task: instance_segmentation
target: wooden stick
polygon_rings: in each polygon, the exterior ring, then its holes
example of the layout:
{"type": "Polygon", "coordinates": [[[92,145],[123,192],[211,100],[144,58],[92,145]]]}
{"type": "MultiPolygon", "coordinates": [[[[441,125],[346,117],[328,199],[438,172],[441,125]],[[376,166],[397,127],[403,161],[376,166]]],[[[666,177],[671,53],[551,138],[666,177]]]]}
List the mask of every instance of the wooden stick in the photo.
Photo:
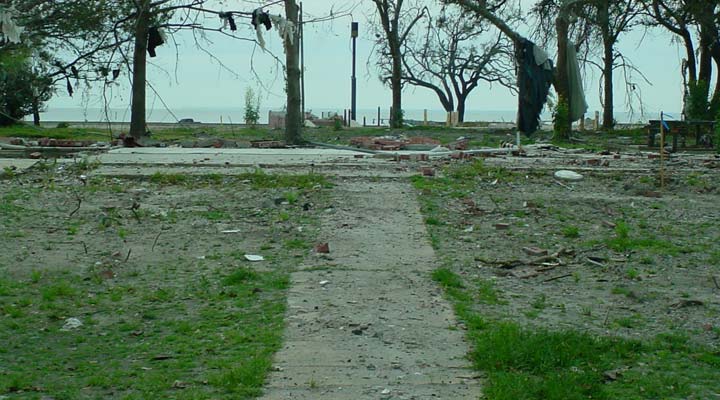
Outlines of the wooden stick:
{"type": "Polygon", "coordinates": [[[564,275],[558,276],[544,280],[543,283],[549,282],[572,276],[572,274],[566,274],[564,275]]]}
{"type": "Polygon", "coordinates": [[[151,252],[153,252],[156,245],[161,234],[162,234],[162,230],[161,232],[159,232],[154,240],[151,250],[151,252]]]}

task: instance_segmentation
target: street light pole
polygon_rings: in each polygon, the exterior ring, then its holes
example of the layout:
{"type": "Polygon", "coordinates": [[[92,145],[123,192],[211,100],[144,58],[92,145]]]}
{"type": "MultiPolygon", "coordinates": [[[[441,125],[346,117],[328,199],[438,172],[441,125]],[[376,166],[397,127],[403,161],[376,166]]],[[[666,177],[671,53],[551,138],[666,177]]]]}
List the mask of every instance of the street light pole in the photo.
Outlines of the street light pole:
{"type": "Polygon", "coordinates": [[[358,36],[359,26],[359,22],[352,22],[351,25],[352,49],[352,67],[351,90],[351,112],[350,121],[356,121],[357,92],[356,79],[356,40],[358,36]]]}

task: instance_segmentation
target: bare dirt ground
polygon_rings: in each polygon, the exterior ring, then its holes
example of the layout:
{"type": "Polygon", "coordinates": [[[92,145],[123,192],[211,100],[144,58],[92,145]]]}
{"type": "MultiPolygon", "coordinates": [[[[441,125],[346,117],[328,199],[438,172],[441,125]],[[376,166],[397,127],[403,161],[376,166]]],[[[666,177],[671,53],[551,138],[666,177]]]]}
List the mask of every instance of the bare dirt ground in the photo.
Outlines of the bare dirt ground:
{"type": "Polygon", "coordinates": [[[309,252],[316,227],[315,216],[323,201],[324,181],[318,177],[285,178],[258,174],[230,177],[159,174],[138,179],[92,177],[87,164],[47,166],[0,182],[0,379],[0,398],[45,399],[113,398],[136,399],[161,398],[253,398],[260,392],[274,352],[280,347],[289,271],[309,252]],[[251,264],[244,255],[262,255],[266,260],[251,264]]]}
{"type": "Polygon", "coordinates": [[[717,158],[710,155],[679,155],[666,162],[666,185],[658,185],[658,160],[643,153],[600,155],[594,152],[545,150],[522,157],[494,157],[483,160],[443,159],[422,163],[373,159],[372,165],[324,165],[323,172],[364,178],[335,179],[331,194],[318,176],[280,177],[255,174],[223,175],[221,168],[174,173],[165,165],[159,174],[138,173],[136,178],[112,178],[113,170],[101,166],[96,177],[83,178],[84,168],[58,173],[42,167],[27,175],[5,177],[0,188],[0,232],[4,245],[0,254],[0,342],[10,344],[0,350],[0,395],[15,398],[151,398],[253,398],[266,383],[265,398],[385,398],[389,399],[464,398],[530,399],[603,398],[713,398],[719,392],[714,371],[720,362],[720,184],[717,158]],[[592,339],[580,343],[612,354],[598,337],[659,343],[639,350],[631,343],[631,355],[602,362],[561,347],[542,349],[541,362],[570,359],[557,367],[538,364],[526,379],[527,359],[507,348],[507,360],[482,364],[478,348],[490,354],[512,340],[501,329],[498,343],[487,335],[507,321],[529,330],[541,345],[551,342],[553,332],[578,332],[592,339]],[[523,384],[501,396],[497,368],[507,361],[510,376],[524,379],[523,384]],[[550,396],[544,385],[547,381],[584,391],[584,397],[550,396]],[[561,181],[551,176],[557,169],[573,169],[585,175],[580,182],[561,181]],[[328,255],[309,254],[314,244],[325,241],[331,246],[328,255]],[[250,264],[244,254],[264,254],[265,262],[250,264]],[[63,330],[72,316],[84,322],[81,327],[63,330]],[[269,381],[263,380],[278,349],[269,381]],[[562,384],[581,375],[584,384],[562,384]],[[608,379],[598,365],[613,369],[608,379]],[[418,176],[429,167],[435,176],[418,176]],[[429,278],[447,289],[444,293],[429,278]]]}
{"type": "MultiPolygon", "coordinates": [[[[720,183],[717,169],[698,166],[678,172],[671,166],[667,171],[667,183],[664,189],[657,186],[657,174],[643,172],[652,165],[645,162],[638,173],[599,167],[583,171],[585,178],[578,182],[561,181],[551,176],[555,169],[571,167],[566,159],[547,163],[555,168],[533,169],[535,162],[528,160],[524,165],[530,168],[513,171],[480,167],[474,174],[471,164],[465,163],[466,179],[475,184],[471,187],[449,184],[444,192],[433,191],[430,179],[427,196],[440,195],[426,204],[426,211],[430,211],[434,239],[445,251],[441,252],[461,274],[484,279],[493,284],[501,295],[495,304],[483,304],[483,312],[498,317],[511,316],[525,324],[550,328],[572,328],[596,333],[641,338],[660,333],[676,332],[690,335],[695,341],[718,346],[720,330],[720,225],[720,183]]],[[[613,166],[623,168],[622,161],[613,160],[613,166]]],[[[686,167],[688,162],[675,164],[686,167]]]]}

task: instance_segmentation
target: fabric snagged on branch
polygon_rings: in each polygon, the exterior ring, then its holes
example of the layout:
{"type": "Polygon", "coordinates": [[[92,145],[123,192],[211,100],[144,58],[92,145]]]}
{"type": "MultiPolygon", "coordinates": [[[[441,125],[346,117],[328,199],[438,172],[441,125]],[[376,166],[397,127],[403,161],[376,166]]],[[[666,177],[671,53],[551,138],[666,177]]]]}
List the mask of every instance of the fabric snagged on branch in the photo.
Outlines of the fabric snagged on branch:
{"type": "Polygon", "coordinates": [[[256,31],[256,35],[258,43],[263,50],[265,50],[266,43],[263,34],[262,27],[264,26],[269,31],[272,27],[272,23],[269,14],[265,12],[260,9],[255,9],[252,14],[251,23],[256,31]]]}
{"type": "Polygon", "coordinates": [[[237,26],[235,21],[232,15],[233,14],[229,12],[227,13],[222,12],[218,14],[220,15],[219,16],[223,21],[223,29],[227,28],[229,24],[229,26],[231,31],[237,31],[237,26]]]}
{"type": "Polygon", "coordinates": [[[569,88],[570,93],[569,116],[571,121],[576,121],[582,119],[588,110],[588,106],[585,97],[582,78],[580,72],[580,68],[575,47],[575,45],[568,40],[567,57],[568,63],[567,67],[569,88]]]}
{"type": "Polygon", "coordinates": [[[553,63],[544,51],[528,40],[524,39],[516,43],[517,81],[519,92],[519,104],[517,120],[517,129],[521,132],[529,135],[537,131],[540,123],[540,115],[545,105],[553,78],[553,63]]]}
{"type": "Polygon", "coordinates": [[[24,32],[24,28],[19,26],[14,22],[13,18],[16,12],[13,8],[6,9],[0,8],[0,20],[1,30],[2,34],[6,37],[9,42],[17,44],[21,42],[20,37],[23,32],[24,32]]]}
{"type": "Polygon", "coordinates": [[[294,44],[294,40],[296,33],[296,28],[294,23],[280,16],[273,16],[275,15],[269,17],[275,26],[282,40],[287,40],[291,45],[294,44]]]}
{"type": "Polygon", "coordinates": [[[147,49],[150,57],[156,57],[156,53],[155,48],[165,43],[165,41],[160,31],[157,27],[150,27],[148,33],[148,44],[147,49]]]}
{"type": "Polygon", "coordinates": [[[69,78],[66,77],[66,83],[67,91],[70,97],[73,97],[74,92],[73,87],[71,83],[69,78]]]}

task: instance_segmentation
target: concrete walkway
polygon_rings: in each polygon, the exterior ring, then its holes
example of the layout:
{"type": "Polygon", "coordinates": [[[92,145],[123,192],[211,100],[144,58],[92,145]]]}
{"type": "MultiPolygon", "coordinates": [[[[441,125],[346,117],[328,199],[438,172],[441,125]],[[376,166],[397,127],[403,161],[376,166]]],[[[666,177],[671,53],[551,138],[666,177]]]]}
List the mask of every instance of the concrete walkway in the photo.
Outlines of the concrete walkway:
{"type": "Polygon", "coordinates": [[[317,258],[315,263],[302,266],[292,277],[284,348],[276,355],[276,366],[262,399],[478,399],[481,391],[465,358],[468,350],[449,305],[442,297],[441,290],[430,280],[430,272],[438,265],[422,220],[414,191],[405,180],[374,182],[355,180],[342,182],[333,191],[335,210],[324,220],[321,234],[330,244],[330,258],[317,258]]]}

